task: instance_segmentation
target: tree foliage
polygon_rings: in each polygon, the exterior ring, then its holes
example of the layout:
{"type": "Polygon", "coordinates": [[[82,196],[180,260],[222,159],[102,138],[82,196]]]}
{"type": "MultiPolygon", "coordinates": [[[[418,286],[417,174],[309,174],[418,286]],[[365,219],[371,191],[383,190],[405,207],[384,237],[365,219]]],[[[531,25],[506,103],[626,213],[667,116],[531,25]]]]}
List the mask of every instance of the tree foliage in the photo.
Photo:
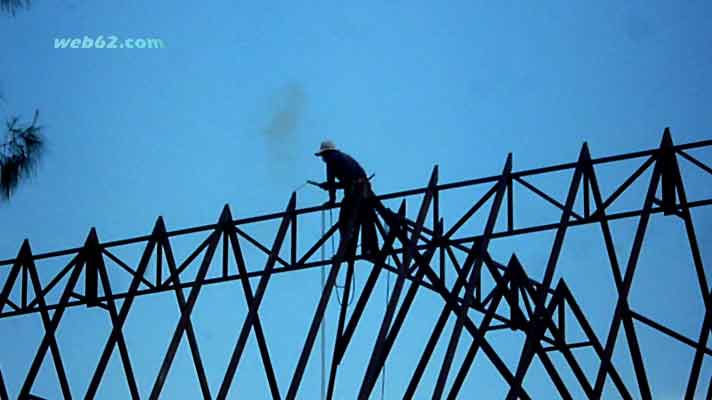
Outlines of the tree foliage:
{"type": "Polygon", "coordinates": [[[39,114],[37,110],[30,124],[22,125],[17,117],[11,118],[6,125],[7,129],[5,142],[0,145],[0,200],[7,200],[11,197],[18,185],[22,180],[30,177],[34,172],[44,148],[44,140],[41,134],[41,128],[37,122],[39,114]]]}
{"type": "MultiPolygon", "coordinates": [[[[23,126],[19,121],[19,117],[11,117],[6,124],[7,129],[4,142],[0,142],[0,200],[5,201],[9,200],[19,183],[33,174],[43,151],[44,143],[41,133],[41,128],[37,123],[38,111],[35,112],[32,122],[23,126]]],[[[31,0],[0,0],[0,12],[8,13],[14,16],[17,10],[30,5],[31,0]]]]}
{"type": "Polygon", "coordinates": [[[30,3],[30,0],[0,0],[0,11],[8,13],[15,15],[16,11],[20,8],[25,7],[29,7],[30,3]]]}

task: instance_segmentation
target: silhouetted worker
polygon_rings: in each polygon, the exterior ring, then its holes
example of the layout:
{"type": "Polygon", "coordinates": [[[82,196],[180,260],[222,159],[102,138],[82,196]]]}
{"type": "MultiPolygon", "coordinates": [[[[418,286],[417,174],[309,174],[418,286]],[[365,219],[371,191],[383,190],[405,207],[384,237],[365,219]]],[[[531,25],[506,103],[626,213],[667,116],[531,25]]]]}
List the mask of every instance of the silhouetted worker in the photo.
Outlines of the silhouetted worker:
{"type": "Polygon", "coordinates": [[[350,156],[338,150],[332,141],[326,140],[321,143],[320,149],[315,155],[321,157],[326,165],[327,182],[317,184],[321,188],[329,192],[329,200],[327,204],[335,203],[337,189],[344,189],[344,194],[339,215],[339,228],[341,239],[339,251],[354,251],[359,226],[361,227],[362,235],[362,254],[368,257],[374,256],[378,248],[375,226],[375,218],[374,205],[371,199],[374,195],[371,189],[369,179],[360,164],[350,156]]]}

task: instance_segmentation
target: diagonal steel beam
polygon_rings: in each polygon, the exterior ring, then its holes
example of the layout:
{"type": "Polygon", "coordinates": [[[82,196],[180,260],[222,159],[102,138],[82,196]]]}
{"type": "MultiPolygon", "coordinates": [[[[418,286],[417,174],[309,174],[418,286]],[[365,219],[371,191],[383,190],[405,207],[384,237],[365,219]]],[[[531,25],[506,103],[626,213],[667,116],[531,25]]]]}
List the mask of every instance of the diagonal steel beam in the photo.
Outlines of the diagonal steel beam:
{"type": "Polygon", "coordinates": [[[257,316],[257,313],[265,292],[280,250],[284,241],[291,217],[296,207],[296,195],[293,193],[283,217],[273,244],[267,261],[264,268],[265,274],[261,277],[252,302],[249,306],[249,311],[244,321],[237,341],[233,351],[222,383],[217,398],[221,400],[226,398],[236,371],[250,331],[257,316]]]}
{"type": "MultiPolygon", "coordinates": [[[[561,294],[563,301],[570,309],[586,336],[587,340],[591,345],[600,359],[603,360],[605,353],[603,346],[594,331],[591,325],[586,318],[584,312],[574,298],[566,283],[562,281],[561,286],[561,294]]],[[[611,365],[607,372],[618,389],[622,398],[628,400],[632,398],[621,377],[615,368],[611,365]]]]}
{"type": "Polygon", "coordinates": [[[684,158],[703,170],[709,174],[712,174],[712,168],[711,168],[695,158],[683,150],[677,148],[676,152],[684,158]]]}
{"type": "MultiPolygon", "coordinates": [[[[134,270],[123,261],[114,254],[106,249],[102,249],[102,253],[104,254],[112,261],[121,268],[132,276],[136,276],[136,271],[134,270]]],[[[149,288],[156,288],[156,286],[142,276],[138,276],[138,277],[144,285],[149,288]]]]}
{"type": "MultiPolygon", "coordinates": [[[[286,399],[292,400],[296,397],[304,372],[306,368],[316,335],[322,320],[342,262],[348,259],[345,255],[354,253],[356,243],[350,238],[341,238],[337,253],[332,260],[332,266],[323,288],[319,303],[316,310],[296,367],[289,387],[286,399]]],[[[382,250],[378,255],[374,263],[378,269],[385,260],[386,256],[382,250]]],[[[391,227],[391,231],[388,236],[395,235],[393,231],[397,227],[391,227]]],[[[393,239],[387,238],[383,248],[393,239]]],[[[345,350],[344,340],[339,346],[345,350]]]]}
{"type": "MultiPolygon", "coordinates": [[[[619,294],[624,291],[624,279],[621,271],[613,238],[605,210],[606,206],[599,185],[595,169],[592,164],[588,163],[584,165],[585,173],[597,212],[600,217],[598,220],[612,272],[614,283],[619,294]]],[[[609,360],[604,362],[604,352],[590,326],[586,333],[592,341],[595,349],[601,359],[604,373],[609,373],[620,394],[625,398],[631,398],[629,391],[625,386],[620,376],[609,360]]],[[[636,172],[633,176],[636,177],[641,175],[649,166],[653,165],[655,158],[651,156],[636,172]]],[[[589,325],[580,309],[577,317],[581,325],[585,324],[589,325]]],[[[573,296],[571,295],[569,301],[573,301],[573,296]]],[[[597,394],[594,387],[594,395],[598,395],[597,394]]],[[[631,183],[633,179],[628,179],[631,183]]]]}
{"type": "MultiPolygon", "coordinates": [[[[258,346],[263,362],[267,379],[273,399],[281,399],[267,344],[258,312],[256,310],[254,322],[254,330],[258,346]]],[[[236,232],[228,226],[226,232],[226,238],[228,239],[232,249],[234,258],[241,278],[241,282],[248,306],[254,303],[254,295],[249,280],[246,266],[239,241],[236,232]]]]}
{"type": "Polygon", "coordinates": [[[637,342],[631,328],[633,327],[632,319],[630,314],[627,300],[650,217],[654,199],[661,175],[661,163],[656,155],[656,161],[653,168],[650,184],[647,191],[638,225],[636,231],[622,284],[618,290],[619,295],[606,342],[603,359],[599,367],[594,388],[594,395],[600,396],[605,382],[606,371],[610,364],[615,346],[618,333],[621,323],[628,327],[627,332],[627,337],[641,394],[644,399],[648,399],[652,397],[647,379],[644,372],[637,342]]]}
{"type": "Polygon", "coordinates": [[[0,293],[0,311],[1,313],[5,305],[11,303],[9,297],[15,284],[20,271],[23,267],[20,256],[20,252],[14,261],[8,276],[5,280],[2,291],[0,293]]]}
{"type": "MultiPolygon", "coordinates": [[[[137,293],[141,281],[140,277],[144,275],[150,259],[156,244],[156,238],[153,234],[148,241],[145,247],[134,276],[131,282],[125,298],[111,332],[100,356],[99,361],[88,387],[85,398],[94,398],[99,385],[102,379],[112,353],[137,293]]],[[[155,225],[153,231],[154,235],[159,226],[155,225]]]]}
{"type": "MultiPolygon", "coordinates": [[[[676,340],[681,343],[696,349],[699,343],[690,338],[683,335],[678,332],[655,321],[632,310],[630,311],[632,318],[676,340]]],[[[703,350],[704,354],[712,357],[712,349],[708,347],[703,350]]]]}
{"type": "Polygon", "coordinates": [[[296,265],[301,265],[305,264],[307,260],[321,248],[332,235],[334,235],[338,228],[338,224],[334,224],[301,258],[297,261],[296,265]]]}
{"type": "MultiPolygon", "coordinates": [[[[128,347],[125,341],[124,335],[120,332],[117,338],[117,342],[129,389],[132,399],[136,400],[140,398],[128,351],[128,347]]],[[[107,296],[108,309],[109,311],[112,324],[116,324],[118,319],[118,314],[115,302],[111,296],[110,284],[107,272],[105,266],[99,268],[99,275],[102,282],[103,289],[107,296]]]]}
{"type": "MultiPolygon", "coordinates": [[[[112,291],[108,274],[105,263],[103,258],[100,244],[96,230],[92,228],[86,243],[84,252],[86,259],[85,268],[94,268],[97,275],[96,279],[100,281],[106,298],[106,303],[112,325],[117,323],[118,318],[118,314],[115,302],[112,296],[112,291]]],[[[127,346],[122,331],[118,331],[117,342],[120,354],[122,364],[131,396],[132,400],[138,400],[140,397],[134,375],[127,346]]]]}
{"type": "Polygon", "coordinates": [[[609,196],[609,197],[598,206],[591,215],[593,218],[601,217],[605,210],[607,208],[621,195],[655,162],[655,156],[649,156],[635,172],[631,175],[614,191],[609,196]]]}
{"type": "MultiPolygon", "coordinates": [[[[340,305],[338,321],[337,324],[336,335],[330,368],[326,396],[326,400],[332,400],[335,387],[335,380],[339,363],[337,363],[337,356],[342,345],[342,338],[345,324],[347,308],[351,294],[350,292],[353,285],[349,284],[353,276],[354,270],[354,260],[350,260],[348,263],[343,298],[340,305]]],[[[358,237],[358,232],[355,233],[358,237]]]]}
{"type": "Polygon", "coordinates": [[[343,239],[332,264],[328,277],[326,279],[318,305],[316,309],[304,344],[290,383],[286,397],[287,400],[294,400],[296,396],[313,347],[316,336],[324,316],[329,299],[337,278],[341,263],[345,253],[346,249],[343,245],[343,239]]]}
{"type": "MultiPolygon", "coordinates": [[[[500,374],[505,381],[511,385],[514,385],[514,376],[501,358],[485,338],[485,330],[478,328],[467,315],[463,320],[464,327],[481,348],[487,357],[500,374]]],[[[434,271],[427,266],[425,266],[426,273],[434,284],[436,290],[442,297],[445,302],[445,306],[449,312],[456,313],[463,303],[463,301],[448,291],[444,284],[437,276],[434,271]]],[[[520,387],[520,397],[525,400],[530,398],[524,389],[520,387]]],[[[413,382],[412,379],[405,397],[408,398],[408,393],[413,393],[415,389],[411,387],[413,382]]],[[[465,274],[462,272],[458,279],[464,279],[465,274]]]]}
{"type": "Polygon", "coordinates": [[[9,399],[9,397],[3,377],[1,369],[0,371],[0,399],[9,399]]]}
{"type": "MultiPolygon", "coordinates": [[[[676,193],[680,203],[682,216],[700,290],[705,306],[705,312],[690,371],[685,397],[690,398],[694,397],[702,365],[703,359],[712,327],[712,292],[709,287],[692,217],[687,202],[687,195],[677,159],[670,131],[666,128],[662,144],[667,170],[668,181],[670,186],[668,195],[673,197],[670,201],[674,200],[674,195],[676,193]]],[[[677,209],[677,204],[669,204],[669,208],[677,209]]]]}
{"type": "MultiPolygon", "coordinates": [[[[410,286],[392,323],[384,344],[383,355],[384,362],[391,349],[402,326],[405,320],[419,288],[423,286],[423,282],[422,278],[428,274],[432,269],[429,265],[433,256],[434,256],[437,248],[431,248],[423,255],[419,254],[417,250],[413,254],[418,270],[410,286]]],[[[443,221],[441,220],[437,225],[442,228],[443,221]]]]}
{"type": "Polygon", "coordinates": [[[494,195],[498,188],[498,184],[495,184],[465,213],[443,236],[447,238],[452,237],[457,230],[465,224],[486,202],[494,195]]]}
{"type": "MultiPolygon", "coordinates": [[[[29,241],[25,240],[20,251],[20,258],[23,264],[28,270],[34,291],[37,298],[39,307],[44,308],[41,312],[41,318],[45,330],[45,334],[36,354],[29,372],[20,392],[20,397],[28,396],[45,355],[48,347],[51,351],[56,371],[59,381],[62,393],[65,399],[72,399],[71,392],[55,335],[56,330],[63,314],[64,308],[58,309],[50,319],[49,312],[45,309],[46,305],[41,285],[34,261],[32,259],[32,253],[30,248],[29,241]]],[[[75,266],[75,270],[69,280],[62,296],[60,300],[60,304],[66,303],[76,284],[81,268],[75,266]]]]}
{"type": "MultiPolygon", "coordinates": [[[[340,340],[341,343],[337,352],[336,362],[339,364],[343,358],[346,349],[352,337],[377,281],[389,252],[392,250],[393,244],[396,237],[397,231],[391,228],[384,238],[384,243],[381,250],[374,261],[374,265],[366,281],[347,325],[340,340]]],[[[405,200],[400,205],[397,215],[401,216],[405,216],[405,200]]]]}
{"type": "MultiPolygon", "coordinates": [[[[417,293],[419,288],[423,286],[423,278],[429,271],[429,264],[432,258],[436,253],[436,248],[432,248],[427,251],[425,255],[420,255],[417,250],[413,254],[416,264],[417,271],[403,299],[395,317],[389,317],[393,320],[378,352],[379,356],[373,373],[375,374],[371,379],[370,385],[372,390],[379,373],[385,366],[386,360],[403,325],[417,293]]],[[[399,239],[407,243],[408,239],[401,234],[399,239]]]]}
{"type": "MultiPolygon", "coordinates": [[[[559,202],[535,186],[520,177],[514,179],[523,186],[556,207],[561,210],[565,210],[565,205],[559,202]]],[[[584,218],[572,210],[571,209],[570,214],[578,220],[584,220],[584,218]]]]}
{"type": "MultiPolygon", "coordinates": [[[[483,254],[486,254],[490,239],[488,238],[493,232],[504,196],[507,191],[512,167],[512,156],[510,152],[507,158],[502,174],[503,178],[498,184],[499,188],[497,191],[484,231],[482,240],[479,246],[473,246],[473,251],[478,247],[479,256],[474,261],[474,265],[470,279],[465,285],[464,302],[459,308],[456,313],[456,319],[441,367],[434,390],[433,396],[438,399],[442,397],[444,389],[455,354],[464,325],[464,321],[471,306],[474,302],[473,292],[475,283],[481,289],[481,270],[484,260],[483,254]]],[[[452,294],[457,294],[460,289],[455,289],[452,294]]],[[[481,300],[481,295],[478,291],[478,300],[481,300]]]]}
{"type": "MultiPolygon", "coordinates": [[[[495,195],[482,237],[482,241],[473,243],[472,247],[468,254],[451,292],[451,296],[456,296],[464,287],[466,304],[462,306],[458,305],[453,309],[458,317],[456,327],[466,318],[466,312],[471,304],[472,294],[475,284],[479,284],[478,269],[482,263],[482,253],[486,251],[489,236],[492,234],[507,187],[507,177],[511,171],[512,166],[510,154],[503,170],[502,177],[495,185],[491,191],[495,195]],[[468,274],[471,275],[468,280],[468,274]]],[[[440,282],[443,288],[442,296],[446,298],[446,304],[438,319],[408,386],[405,397],[409,398],[413,397],[427,365],[449,317],[451,309],[448,304],[447,290],[444,286],[444,282],[440,282]]],[[[455,337],[459,338],[459,333],[452,332],[451,343],[455,341],[455,337]]],[[[452,353],[453,345],[448,344],[448,352],[452,353]]],[[[438,380],[444,374],[442,369],[438,380]]],[[[437,276],[430,279],[437,279],[437,276]]],[[[475,335],[476,340],[480,339],[475,335]]]]}
{"type": "MultiPolygon", "coordinates": [[[[330,400],[333,396],[333,392],[335,385],[335,381],[336,369],[341,362],[352,337],[379,276],[388,253],[392,250],[393,244],[397,233],[397,229],[390,229],[387,234],[383,232],[383,245],[381,249],[374,260],[373,267],[365,283],[358,300],[347,325],[343,328],[340,320],[333,354],[327,391],[327,395],[330,400]]],[[[405,200],[400,205],[397,215],[404,218],[405,216],[405,200]]],[[[393,219],[390,224],[394,225],[401,219],[393,219]]],[[[384,219],[388,219],[390,215],[384,215],[384,219]]]]}
{"type": "MultiPolygon", "coordinates": [[[[533,350],[540,360],[562,398],[571,398],[571,395],[540,341],[547,339],[544,335],[548,328],[560,343],[565,344],[565,339],[559,333],[553,321],[553,315],[555,310],[562,307],[560,291],[558,287],[552,296],[552,300],[543,313],[539,315],[530,315],[530,319],[523,329],[527,337],[533,338],[533,350]]],[[[513,256],[509,263],[510,275],[516,289],[514,293],[521,288],[526,296],[537,299],[537,294],[527,275],[516,256],[513,256]]],[[[585,392],[590,393],[591,388],[582,371],[569,349],[565,345],[563,349],[564,355],[576,377],[580,381],[585,392]]],[[[516,321],[524,320],[524,315],[518,303],[514,301],[513,296],[505,296],[516,321]]],[[[506,286],[506,282],[495,267],[488,262],[486,264],[491,274],[499,286],[506,286]]]]}
{"type": "MultiPolygon", "coordinates": [[[[593,389],[583,370],[571,351],[571,347],[566,342],[563,323],[564,319],[563,311],[565,306],[565,302],[563,296],[563,280],[560,280],[555,290],[555,293],[551,302],[551,308],[552,312],[548,312],[542,315],[544,329],[548,329],[552,334],[555,340],[560,344],[557,349],[562,353],[569,367],[581,386],[584,392],[589,398],[593,398],[593,389]],[[553,317],[553,311],[555,308],[560,310],[560,322],[558,328],[553,317]]],[[[546,363],[551,364],[546,355],[541,343],[537,343],[537,350],[541,359],[546,363]]],[[[534,298],[536,295],[531,285],[524,283],[523,287],[530,297],[534,298]]],[[[523,275],[527,275],[519,265],[519,273],[523,275]]],[[[587,346],[590,342],[585,342],[587,346]]]]}
{"type": "MultiPolygon", "coordinates": [[[[453,400],[457,399],[458,395],[473,363],[477,353],[480,348],[479,342],[473,340],[473,341],[464,358],[459,370],[456,374],[449,393],[447,397],[448,400],[453,400]]],[[[490,305],[481,322],[480,328],[486,330],[489,328],[494,316],[496,310],[505,292],[498,286],[492,291],[493,295],[490,305]]]]}
{"type": "MultiPolygon", "coordinates": [[[[520,288],[532,290],[525,273],[516,257],[512,256],[504,275],[499,275],[499,272],[488,263],[486,263],[496,281],[496,286],[492,293],[492,302],[480,326],[481,329],[488,329],[499,303],[502,298],[506,300],[510,308],[514,320],[510,324],[516,320],[520,321],[517,325],[525,330],[528,335],[532,334],[529,326],[522,326],[524,317],[516,299],[512,294],[517,292],[520,288]],[[508,294],[506,290],[508,281],[512,283],[508,294]]],[[[468,351],[452,386],[447,399],[456,399],[459,391],[479,349],[478,343],[473,342],[468,351]]],[[[555,384],[561,396],[569,399],[571,396],[543,348],[538,343],[536,350],[555,384]]],[[[518,329],[512,325],[511,329],[518,329]]],[[[529,292],[532,297],[535,293],[529,292]]],[[[436,393],[437,397],[442,395],[436,393]]]]}
{"type": "MultiPolygon", "coordinates": [[[[209,245],[195,280],[198,284],[192,288],[187,301],[180,286],[180,281],[171,245],[166,235],[166,228],[162,217],[159,217],[156,230],[157,244],[157,255],[165,252],[166,260],[169,270],[171,282],[174,287],[181,317],[164,359],[162,366],[154,384],[151,395],[152,398],[158,398],[168,373],[184,331],[187,338],[202,395],[206,399],[210,399],[211,395],[197,341],[190,316],[214,253],[219,235],[212,233],[213,240],[209,245]]],[[[221,220],[225,220],[224,215],[221,220]]]]}
{"type": "MultiPolygon", "coordinates": [[[[410,263],[416,251],[415,247],[418,240],[434,194],[434,189],[437,184],[438,178],[438,169],[436,165],[432,171],[427,190],[421,204],[416,221],[415,230],[409,240],[403,245],[407,247],[403,260],[398,272],[398,276],[384,315],[361,387],[358,396],[359,399],[367,399],[371,392],[385,360],[384,347],[384,343],[389,332],[393,321],[394,313],[398,304],[410,263]]],[[[411,286],[412,289],[417,290],[418,285],[414,282],[411,286]]],[[[390,226],[390,230],[399,230],[394,226],[390,226]]],[[[404,303],[401,307],[409,307],[410,304],[404,303]]],[[[410,298],[415,297],[415,290],[410,298]]]]}
{"type": "MultiPolygon", "coordinates": [[[[577,195],[579,186],[582,180],[584,165],[590,161],[590,155],[588,150],[588,146],[584,143],[580,152],[576,167],[575,167],[564,206],[554,240],[542,281],[542,287],[546,290],[540,290],[536,295],[534,307],[534,320],[539,319],[540,315],[544,312],[547,295],[546,289],[550,289],[555,272],[567,229],[572,215],[573,208],[577,195]]],[[[533,359],[535,351],[535,343],[538,339],[533,335],[527,335],[524,346],[520,355],[516,375],[516,382],[520,386],[533,359]]],[[[507,396],[507,400],[514,400],[516,395],[515,387],[512,387],[507,396]]]]}
{"type": "MultiPolygon", "coordinates": [[[[208,246],[212,242],[213,238],[211,235],[208,235],[194,251],[187,257],[184,260],[177,268],[176,272],[173,274],[180,276],[191,264],[208,246]]],[[[160,287],[166,288],[169,285],[173,278],[172,274],[169,273],[169,276],[161,283],[160,287]]],[[[143,282],[146,279],[142,279],[143,282]]]]}

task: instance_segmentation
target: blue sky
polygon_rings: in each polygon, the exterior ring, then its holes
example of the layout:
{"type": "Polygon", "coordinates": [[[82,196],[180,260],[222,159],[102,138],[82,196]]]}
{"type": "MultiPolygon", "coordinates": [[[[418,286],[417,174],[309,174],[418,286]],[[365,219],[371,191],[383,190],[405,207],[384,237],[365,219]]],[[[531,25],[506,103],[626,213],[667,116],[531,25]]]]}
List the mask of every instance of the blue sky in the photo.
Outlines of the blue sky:
{"type": "MultiPolygon", "coordinates": [[[[515,170],[574,160],[583,141],[588,141],[594,157],[658,146],[663,128],[670,126],[676,143],[710,138],[712,93],[712,8],[707,1],[552,2],[395,2],[361,2],[357,5],[328,2],[127,2],[64,0],[53,2],[34,1],[31,8],[0,19],[2,116],[19,114],[27,119],[38,108],[49,146],[36,176],[19,189],[11,201],[1,205],[0,258],[14,257],[23,239],[28,237],[36,253],[81,245],[92,226],[104,241],[147,233],[161,214],[170,229],[213,222],[226,202],[236,217],[283,210],[291,192],[307,179],[322,179],[324,166],[312,156],[322,138],[330,138],[375,174],[374,189],[381,193],[425,185],[433,165],[438,164],[443,182],[499,173],[507,153],[513,152],[515,170]],[[54,38],[85,37],[162,38],[165,49],[53,49],[54,38]]],[[[668,265],[657,252],[661,247],[672,261],[689,255],[684,243],[657,240],[648,252],[651,274],[638,295],[641,303],[676,320],[684,331],[696,336],[702,314],[693,293],[661,301],[661,271],[668,265]],[[666,303],[692,310],[680,316],[666,303]]],[[[38,326],[20,319],[1,321],[0,336],[6,342],[13,332],[22,334],[29,349],[38,326]]],[[[301,287],[313,289],[298,323],[306,326],[316,298],[320,278],[316,270],[296,278],[301,287]]],[[[661,370],[652,370],[657,395],[676,397],[684,385],[661,370]]],[[[672,346],[650,354],[689,370],[688,351],[672,346]]],[[[0,361],[12,390],[18,385],[23,357],[0,361]]],[[[300,207],[324,202],[325,195],[307,187],[297,193],[300,207]]],[[[710,240],[709,211],[697,211],[700,243],[710,240]]],[[[304,398],[317,398],[318,374],[313,370],[305,377],[304,398]]],[[[218,354],[235,335],[221,331],[206,346],[218,354]]],[[[287,303],[303,295],[282,277],[280,299],[287,303]]],[[[584,235],[562,260],[577,260],[590,239],[584,235]]],[[[680,224],[661,222],[650,237],[666,238],[669,228],[681,233],[680,224]]],[[[422,299],[423,319],[440,309],[436,299],[422,299]]],[[[289,329],[291,318],[267,317],[274,331],[289,329]]],[[[205,324],[221,322],[217,309],[205,304],[205,324]]],[[[315,238],[320,228],[317,220],[302,226],[302,235],[315,238]]],[[[280,382],[285,382],[295,357],[284,355],[280,382]]],[[[236,283],[223,290],[239,301],[241,290],[236,283]]],[[[523,242],[521,252],[547,253],[523,242]]],[[[484,390],[485,375],[468,390],[484,390]]],[[[263,379],[257,366],[243,374],[263,379]]],[[[463,200],[451,203],[453,211],[470,205],[463,200]]],[[[182,393],[181,380],[166,392],[182,393]]],[[[100,338],[101,325],[86,325],[100,338]]],[[[220,376],[221,362],[207,365],[220,376]]],[[[631,226],[621,225],[621,235],[631,235],[631,226]]],[[[573,271],[571,279],[586,279],[581,271],[573,271]]],[[[412,349],[418,353],[424,344],[412,341],[412,349]]],[[[225,318],[239,325],[240,314],[225,318]]],[[[606,263],[600,278],[611,277],[606,263]]],[[[395,365],[410,365],[407,355],[395,365]]],[[[121,372],[115,369],[116,385],[120,386],[121,372]]],[[[613,178],[630,171],[611,171],[613,178]]],[[[45,389],[53,391],[51,374],[45,389]]],[[[701,382],[709,381],[708,365],[701,382]]],[[[176,321],[166,317],[167,330],[176,321]]],[[[143,317],[150,321],[150,305],[143,317]]],[[[364,353],[371,349],[364,337],[364,353]]],[[[346,388],[339,395],[350,399],[346,388]]]]}

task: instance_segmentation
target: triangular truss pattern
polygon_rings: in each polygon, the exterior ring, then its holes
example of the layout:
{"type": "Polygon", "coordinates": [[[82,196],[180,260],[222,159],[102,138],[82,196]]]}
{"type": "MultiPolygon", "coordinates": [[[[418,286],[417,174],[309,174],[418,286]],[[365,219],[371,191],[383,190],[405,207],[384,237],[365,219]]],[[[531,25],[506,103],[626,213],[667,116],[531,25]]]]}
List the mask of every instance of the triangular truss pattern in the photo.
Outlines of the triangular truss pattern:
{"type": "Polygon", "coordinates": [[[376,254],[365,255],[342,246],[332,259],[315,258],[338,232],[338,223],[326,228],[313,243],[307,243],[297,227],[329,206],[298,208],[295,192],[283,212],[235,220],[227,204],[215,224],[170,231],[160,216],[149,235],[104,243],[93,228],[82,247],[35,255],[26,239],[15,258],[0,262],[0,319],[27,314],[38,315],[44,333],[21,383],[10,385],[0,370],[0,397],[41,398],[33,389],[43,362],[51,362],[57,377],[57,394],[95,398],[115,349],[131,398],[160,398],[181,342],[187,343],[197,384],[204,398],[227,398],[250,337],[253,333],[271,398],[297,398],[342,266],[348,283],[358,268],[369,268],[359,294],[351,285],[345,285],[337,312],[324,389],[325,398],[333,399],[339,384],[339,369],[354,352],[355,334],[359,329],[371,329],[372,347],[357,349],[368,356],[354,398],[370,399],[388,359],[398,355],[397,339],[407,330],[406,316],[413,313],[416,298],[424,293],[440,302],[440,312],[425,338],[400,397],[460,398],[478,354],[503,379],[506,399],[532,398],[526,379],[534,365],[544,369],[553,394],[572,399],[577,392],[596,400],[607,390],[624,399],[653,397],[646,350],[638,338],[641,324],[691,350],[686,382],[681,383],[685,398],[712,394],[707,377],[701,376],[703,360],[712,354],[708,341],[712,328],[712,292],[705,270],[691,209],[712,205],[711,198],[688,199],[686,186],[704,183],[684,181],[681,164],[709,178],[712,169],[691,150],[712,147],[712,140],[675,145],[667,128],[657,149],[593,159],[586,143],[575,162],[516,172],[509,154],[499,175],[451,183],[439,183],[437,166],[424,188],[383,195],[374,202],[380,247],[376,254]],[[673,218],[682,222],[696,279],[689,288],[699,294],[704,312],[695,338],[636,310],[630,295],[650,222],[654,218],[673,218]],[[329,271],[305,333],[295,333],[303,344],[281,387],[268,340],[281,332],[267,332],[261,307],[274,274],[291,274],[323,266],[329,271]],[[560,270],[562,249],[571,228],[588,226],[601,233],[616,298],[603,337],[597,334],[585,310],[591,306],[580,304],[560,270]],[[137,298],[159,293],[173,296],[179,314],[158,369],[148,378],[150,391],[141,394],[124,331],[127,319],[137,298]],[[247,306],[244,321],[235,330],[226,366],[205,366],[193,318],[200,292],[212,284],[233,281],[247,306]],[[88,384],[70,384],[57,334],[65,312],[81,305],[105,314],[110,327],[88,384]],[[540,276],[518,258],[514,248],[508,261],[496,260],[489,252],[496,239],[530,235],[548,231],[554,235],[540,276]],[[471,200],[453,221],[444,221],[440,203],[451,190],[477,186],[483,194],[471,200]],[[389,273],[396,279],[377,324],[366,324],[363,316],[378,283],[389,273]],[[532,207],[514,194],[527,193],[528,202],[541,202],[533,206],[557,211],[557,219],[525,226],[514,218],[532,207]],[[613,184],[610,193],[603,193],[598,168],[622,162],[640,166],[613,184]],[[627,259],[620,256],[610,224],[619,219],[636,224],[627,259]],[[508,333],[524,339],[515,362],[506,361],[492,337],[493,332],[508,333]],[[534,184],[552,174],[569,173],[570,182],[562,198],[534,184]],[[647,185],[639,207],[623,209],[616,202],[635,185],[647,185]],[[249,224],[271,221],[275,227],[273,239],[267,244],[250,234],[249,224]],[[182,259],[176,259],[176,241],[190,235],[201,239],[182,259]],[[624,349],[634,373],[622,374],[615,350],[624,349]],[[37,271],[52,263],[54,275],[43,283],[37,271]],[[578,354],[583,352],[596,361],[587,374],[578,354]],[[211,389],[207,371],[217,368],[221,379],[211,389]],[[396,212],[385,207],[381,201],[400,198],[401,204],[396,212]],[[407,198],[419,196],[413,216],[406,211],[407,198]],[[262,266],[246,261],[253,252],[265,260],[262,266]],[[141,250],[135,261],[126,256],[128,247],[141,250]],[[427,371],[435,372],[433,384],[422,384],[427,371]],[[129,282],[127,288],[116,283],[116,275],[129,282]],[[84,393],[71,392],[76,386],[87,387],[84,393]],[[443,357],[433,356],[441,348],[443,357]],[[17,385],[19,393],[8,393],[17,385]]]}

